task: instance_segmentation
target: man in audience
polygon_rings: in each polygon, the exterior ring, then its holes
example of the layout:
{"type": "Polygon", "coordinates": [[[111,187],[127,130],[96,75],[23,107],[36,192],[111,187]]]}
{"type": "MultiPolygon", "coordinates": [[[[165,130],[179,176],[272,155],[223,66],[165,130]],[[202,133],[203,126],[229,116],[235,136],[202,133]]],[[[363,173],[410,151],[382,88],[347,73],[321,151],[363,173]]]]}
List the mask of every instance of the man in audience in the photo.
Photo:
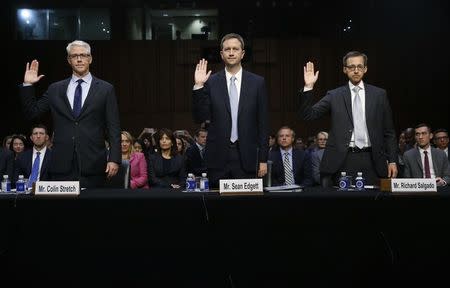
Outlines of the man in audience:
{"type": "Polygon", "coordinates": [[[433,137],[436,147],[444,151],[450,163],[450,157],[448,151],[449,138],[447,129],[439,129],[435,130],[433,137]]]}
{"type": "Polygon", "coordinates": [[[317,148],[313,153],[312,151],[311,158],[312,176],[315,184],[319,185],[320,183],[320,163],[322,159],[323,153],[324,153],[328,137],[328,133],[323,131],[322,131],[317,134],[316,138],[317,148]]]}
{"type": "Polygon", "coordinates": [[[28,179],[28,188],[37,181],[42,180],[50,180],[48,171],[51,155],[51,150],[47,146],[47,142],[49,137],[47,129],[44,125],[38,124],[33,127],[30,138],[33,144],[33,148],[25,151],[19,155],[16,161],[16,169],[14,178],[14,182],[18,180],[18,175],[24,175],[24,177],[28,179]]]}
{"type": "Polygon", "coordinates": [[[416,126],[415,131],[415,139],[417,144],[417,148],[411,149],[404,153],[404,161],[405,165],[404,170],[404,178],[436,178],[436,182],[438,186],[443,186],[450,182],[450,170],[447,156],[443,150],[437,148],[431,147],[430,142],[433,137],[430,127],[426,124],[423,123],[416,126]]]}
{"type": "Polygon", "coordinates": [[[195,143],[188,148],[185,153],[186,157],[186,173],[192,173],[197,176],[201,176],[202,174],[207,172],[205,157],[205,149],[207,138],[207,131],[203,129],[198,129],[195,134],[195,143]]]}
{"type": "Polygon", "coordinates": [[[292,185],[294,184],[307,186],[311,186],[312,182],[311,175],[308,174],[308,169],[306,169],[306,160],[304,151],[293,147],[295,137],[295,133],[289,126],[282,126],[277,133],[277,141],[278,147],[274,147],[269,154],[269,158],[272,162],[272,186],[285,185],[292,185]]]}

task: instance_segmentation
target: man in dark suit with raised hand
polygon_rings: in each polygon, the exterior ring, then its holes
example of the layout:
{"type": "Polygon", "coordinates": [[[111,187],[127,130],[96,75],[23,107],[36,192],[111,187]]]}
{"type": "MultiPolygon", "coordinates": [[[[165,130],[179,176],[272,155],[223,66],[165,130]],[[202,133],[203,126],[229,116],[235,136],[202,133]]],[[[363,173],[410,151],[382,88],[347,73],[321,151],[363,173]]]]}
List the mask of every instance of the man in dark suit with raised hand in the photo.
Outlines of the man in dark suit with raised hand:
{"type": "Polygon", "coordinates": [[[203,59],[197,64],[195,72],[195,83],[193,91],[193,117],[200,124],[210,119],[206,149],[207,168],[212,186],[217,186],[220,179],[233,178],[253,178],[257,175],[262,178],[267,172],[268,142],[268,131],[267,94],[264,78],[243,69],[241,63],[245,53],[244,46],[244,41],[240,35],[232,33],[224,36],[221,41],[221,57],[225,65],[224,69],[212,75],[207,69],[207,61],[203,59]]]}
{"type": "Polygon", "coordinates": [[[301,102],[300,115],[306,120],[315,120],[326,114],[331,113],[331,127],[328,140],[320,166],[322,186],[331,186],[336,179],[338,172],[343,171],[355,177],[357,172],[362,172],[368,185],[379,185],[379,178],[397,177],[396,154],[396,139],[391,110],[385,90],[363,82],[363,77],[367,71],[368,57],[361,52],[353,51],[346,54],[343,59],[343,71],[350,81],[345,85],[330,91],[317,103],[312,105],[314,85],[318,79],[319,71],[315,72],[313,62],[308,62],[304,68],[304,76],[305,86],[301,93],[301,102]]]}
{"type": "Polygon", "coordinates": [[[50,177],[54,180],[80,180],[81,187],[100,187],[104,185],[105,176],[109,178],[116,174],[121,161],[119,113],[114,88],[111,84],[95,77],[89,71],[89,67],[92,62],[91,48],[88,43],[78,40],[67,44],[67,60],[72,69],[72,75],[67,79],[51,84],[42,97],[36,99],[33,84],[37,83],[44,75],[38,75],[39,62],[34,59],[31,64],[27,63],[24,78],[24,82],[19,89],[26,115],[33,119],[37,118],[46,112],[51,111],[54,126],[53,155],[50,164],[50,177]],[[105,151],[105,135],[107,135],[110,148],[108,160],[105,151]]]}
{"type": "Polygon", "coordinates": [[[438,148],[431,147],[430,143],[433,136],[431,129],[427,124],[423,123],[415,126],[415,139],[417,144],[417,148],[410,149],[404,153],[403,157],[405,165],[403,177],[408,178],[435,178],[438,186],[444,186],[450,184],[450,173],[448,159],[444,151],[438,148]]]}

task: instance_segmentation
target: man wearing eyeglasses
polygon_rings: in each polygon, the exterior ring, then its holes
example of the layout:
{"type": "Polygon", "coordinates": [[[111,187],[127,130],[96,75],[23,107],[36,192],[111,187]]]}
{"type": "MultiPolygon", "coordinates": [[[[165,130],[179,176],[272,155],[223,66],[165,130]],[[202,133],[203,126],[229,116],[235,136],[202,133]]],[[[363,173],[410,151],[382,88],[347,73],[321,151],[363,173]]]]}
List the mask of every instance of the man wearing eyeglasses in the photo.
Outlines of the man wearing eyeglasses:
{"type": "Polygon", "coordinates": [[[100,187],[104,185],[105,176],[109,178],[116,174],[121,162],[120,129],[119,114],[114,87],[109,83],[93,76],[89,71],[89,67],[92,62],[91,48],[88,43],[78,40],[67,44],[67,60],[72,69],[72,75],[67,79],[51,84],[42,97],[36,99],[34,86],[44,75],[38,75],[39,64],[37,60],[27,63],[24,77],[24,81],[19,90],[25,113],[31,119],[37,119],[44,113],[50,111],[53,119],[54,133],[52,158],[49,168],[49,173],[52,180],[79,180],[81,187],[100,187]],[[110,146],[109,154],[107,159],[105,143],[105,135],[107,135],[110,146]]]}
{"type": "Polygon", "coordinates": [[[343,72],[347,75],[349,82],[342,86],[328,92],[320,101],[313,105],[314,86],[318,79],[319,71],[315,72],[313,62],[308,62],[304,68],[304,77],[305,85],[301,95],[300,115],[306,120],[312,120],[317,119],[327,114],[331,114],[331,128],[320,166],[321,180],[322,186],[327,187],[332,186],[337,176],[341,171],[345,171],[348,175],[355,177],[358,172],[363,172],[367,185],[379,185],[379,178],[397,177],[396,154],[396,139],[391,110],[385,90],[363,82],[363,78],[368,69],[367,65],[368,59],[366,55],[357,51],[353,51],[346,54],[343,58],[343,72]]]}
{"type": "Polygon", "coordinates": [[[449,165],[450,163],[450,157],[448,151],[449,138],[447,130],[442,128],[434,131],[434,135],[433,137],[436,147],[442,150],[446,153],[447,158],[449,161],[449,165]]]}

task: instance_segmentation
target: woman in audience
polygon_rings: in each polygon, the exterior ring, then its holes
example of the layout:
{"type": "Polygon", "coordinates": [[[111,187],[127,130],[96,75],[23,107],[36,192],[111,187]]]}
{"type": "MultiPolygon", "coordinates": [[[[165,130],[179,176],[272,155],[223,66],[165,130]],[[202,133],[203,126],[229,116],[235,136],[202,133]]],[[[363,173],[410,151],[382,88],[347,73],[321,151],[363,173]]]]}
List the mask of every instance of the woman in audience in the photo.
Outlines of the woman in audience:
{"type": "Polygon", "coordinates": [[[155,148],[153,136],[155,134],[152,134],[148,132],[143,132],[138,139],[142,141],[144,145],[142,146],[143,150],[144,155],[145,153],[146,159],[148,159],[150,155],[155,153],[155,148]]]}
{"type": "Polygon", "coordinates": [[[135,152],[133,146],[133,138],[130,133],[126,131],[121,131],[121,143],[122,157],[122,161],[129,161],[130,165],[130,185],[131,189],[135,189],[144,188],[148,189],[148,178],[147,163],[144,154],[140,152],[135,152]]]}
{"type": "Polygon", "coordinates": [[[166,128],[161,128],[156,134],[157,153],[150,155],[149,162],[149,182],[151,187],[162,187],[181,188],[185,182],[185,169],[184,158],[178,154],[177,149],[176,141],[172,131],[166,128]]]}
{"type": "Polygon", "coordinates": [[[27,141],[24,135],[13,135],[10,143],[9,148],[14,154],[14,159],[17,159],[17,156],[25,150],[25,146],[27,141]]]}
{"type": "Polygon", "coordinates": [[[9,149],[10,144],[12,139],[12,135],[7,135],[9,136],[5,136],[3,140],[3,146],[5,149],[9,149]]]}
{"type": "Polygon", "coordinates": [[[177,136],[175,137],[176,141],[177,150],[178,154],[179,154],[183,156],[186,150],[186,146],[185,142],[181,137],[177,136]]]}

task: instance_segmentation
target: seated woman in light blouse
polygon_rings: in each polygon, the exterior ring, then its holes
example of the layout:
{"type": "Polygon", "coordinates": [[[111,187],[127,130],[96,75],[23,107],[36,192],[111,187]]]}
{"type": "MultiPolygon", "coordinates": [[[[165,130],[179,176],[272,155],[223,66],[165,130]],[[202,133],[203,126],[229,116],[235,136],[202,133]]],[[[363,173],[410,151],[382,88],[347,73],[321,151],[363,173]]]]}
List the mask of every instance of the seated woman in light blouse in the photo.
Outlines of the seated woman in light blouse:
{"type": "Polygon", "coordinates": [[[122,157],[122,161],[128,160],[130,164],[130,185],[131,189],[138,189],[143,188],[148,189],[148,178],[147,163],[143,153],[134,151],[133,144],[134,140],[130,133],[126,131],[121,131],[121,143],[122,157]]]}
{"type": "Polygon", "coordinates": [[[178,154],[177,149],[176,141],[172,131],[166,128],[162,128],[157,132],[156,139],[157,153],[150,155],[148,168],[149,178],[149,183],[151,187],[174,188],[179,188],[184,187],[186,174],[185,173],[185,169],[184,158],[178,154]]]}

